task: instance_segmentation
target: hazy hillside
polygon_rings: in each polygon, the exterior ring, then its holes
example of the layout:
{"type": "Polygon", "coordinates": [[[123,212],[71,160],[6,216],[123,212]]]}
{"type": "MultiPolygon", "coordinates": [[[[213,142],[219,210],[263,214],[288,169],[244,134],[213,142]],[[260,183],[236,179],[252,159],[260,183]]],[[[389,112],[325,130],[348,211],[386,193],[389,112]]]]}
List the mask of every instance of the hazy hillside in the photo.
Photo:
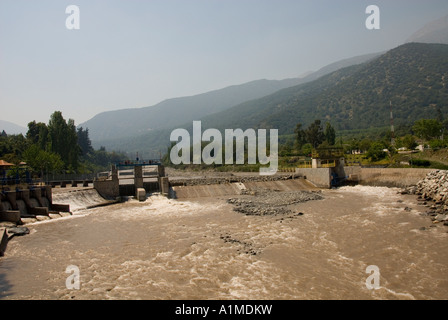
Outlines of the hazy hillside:
{"type": "Polygon", "coordinates": [[[345,68],[307,84],[286,89],[269,96],[234,107],[226,112],[203,118],[206,127],[227,128],[239,127],[246,128],[278,128],[281,133],[291,133],[298,122],[306,125],[317,119],[330,120],[337,129],[359,129],[388,126],[390,119],[389,106],[391,100],[394,107],[395,123],[400,124],[408,124],[422,117],[435,117],[438,107],[446,116],[448,112],[448,91],[446,85],[448,77],[448,45],[411,43],[399,47],[366,64],[345,68]]]}
{"type": "Polygon", "coordinates": [[[22,127],[18,125],[7,121],[1,120],[0,121],[0,134],[3,130],[8,134],[18,134],[23,133],[21,134],[26,134],[27,130],[27,128],[22,127]]]}
{"type": "Polygon", "coordinates": [[[427,25],[415,33],[409,38],[407,42],[433,43],[437,43],[448,44],[448,15],[444,17],[427,24],[427,25]]]}
{"type": "Polygon", "coordinates": [[[358,56],[346,59],[339,61],[326,66],[315,72],[307,76],[304,80],[307,80],[302,83],[314,81],[318,79],[323,76],[346,67],[362,64],[372,60],[380,56],[386,52],[380,53],[375,53],[358,56]]]}
{"type": "Polygon", "coordinates": [[[99,141],[140,135],[150,131],[178,126],[188,121],[192,120],[224,110],[248,100],[259,98],[277,91],[284,88],[296,85],[302,82],[302,79],[287,79],[279,81],[273,80],[263,80],[253,81],[245,84],[232,86],[222,89],[194,96],[177,98],[166,100],[154,106],[142,108],[126,109],[101,113],[85,123],[79,125],[89,129],[90,138],[94,141],[99,141]]]}
{"type": "Polygon", "coordinates": [[[90,136],[95,147],[105,146],[109,149],[130,152],[150,152],[147,150],[153,150],[156,156],[160,150],[164,151],[169,139],[170,132],[176,127],[184,127],[205,116],[229,109],[241,103],[269,95],[282,89],[313,81],[324,75],[345,67],[365,63],[382,54],[376,53],[341,60],[324,67],[316,72],[313,72],[302,78],[277,81],[260,80],[207,93],[201,95],[167,100],[153,107],[113,111],[100,114],[79,126],[89,127],[90,136]],[[153,125],[152,130],[148,131],[148,117],[153,125]],[[227,101],[227,105],[219,101],[227,101]],[[215,97],[225,97],[220,100],[215,97]],[[136,126],[136,121],[141,124],[136,126]],[[175,112],[169,110],[181,110],[175,112]]]}
{"type": "MultiPolygon", "coordinates": [[[[216,128],[221,130],[229,128],[278,128],[281,134],[291,134],[296,124],[301,123],[306,126],[317,119],[330,121],[338,130],[363,129],[384,127],[390,124],[390,104],[392,100],[396,125],[411,124],[417,119],[436,117],[438,107],[444,115],[448,115],[448,91],[445,83],[448,78],[448,45],[434,44],[410,43],[394,49],[369,62],[341,69],[311,82],[283,89],[265,97],[245,102],[224,111],[201,118],[204,128],[216,128]]],[[[123,151],[157,154],[166,150],[171,130],[167,128],[129,139],[117,139],[100,142],[108,148],[123,151]]],[[[179,127],[190,129],[192,122],[187,120],[179,127]]]]}

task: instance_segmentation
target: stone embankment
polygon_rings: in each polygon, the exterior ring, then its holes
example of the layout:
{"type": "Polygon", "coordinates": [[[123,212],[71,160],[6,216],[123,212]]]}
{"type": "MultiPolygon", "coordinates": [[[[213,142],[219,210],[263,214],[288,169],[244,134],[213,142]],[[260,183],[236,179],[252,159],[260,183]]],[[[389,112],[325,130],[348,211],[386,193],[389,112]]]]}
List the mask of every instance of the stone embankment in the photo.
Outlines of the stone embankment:
{"type": "Polygon", "coordinates": [[[293,179],[293,175],[289,174],[289,175],[262,176],[257,175],[249,176],[240,176],[218,177],[214,177],[182,178],[176,178],[170,179],[170,185],[182,185],[186,186],[205,185],[210,185],[232,183],[257,182],[280,181],[293,179]]]}
{"type": "Polygon", "coordinates": [[[168,168],[166,168],[166,174],[169,178],[170,184],[173,186],[186,186],[209,185],[234,183],[255,182],[283,181],[297,178],[302,176],[298,174],[284,173],[277,173],[271,176],[262,176],[257,172],[252,173],[224,172],[205,171],[201,172],[183,170],[179,170],[168,168]]]}
{"type": "Polygon", "coordinates": [[[448,171],[438,170],[427,174],[426,178],[418,182],[416,186],[410,187],[403,190],[403,193],[407,193],[417,195],[418,197],[419,204],[428,207],[428,211],[423,214],[429,216],[430,216],[434,223],[442,223],[446,226],[448,226],[448,171]]]}

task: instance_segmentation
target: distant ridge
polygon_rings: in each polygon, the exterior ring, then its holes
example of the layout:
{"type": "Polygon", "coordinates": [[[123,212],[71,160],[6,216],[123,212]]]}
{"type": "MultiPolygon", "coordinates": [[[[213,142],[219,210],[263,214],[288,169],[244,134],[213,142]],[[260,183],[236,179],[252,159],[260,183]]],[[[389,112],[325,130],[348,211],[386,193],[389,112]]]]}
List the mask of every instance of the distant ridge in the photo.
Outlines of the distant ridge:
{"type": "Polygon", "coordinates": [[[341,68],[369,61],[381,55],[381,53],[373,53],[342,60],[326,66],[315,72],[309,72],[302,78],[296,78],[281,80],[258,80],[240,85],[236,85],[194,96],[169,99],[151,107],[119,110],[101,113],[78,126],[88,128],[94,147],[104,146],[110,149],[123,151],[140,150],[140,140],[145,139],[155,149],[160,148],[159,137],[168,134],[173,128],[181,126],[188,122],[229,109],[242,103],[267,96],[283,89],[316,80],[320,77],[335,71],[341,68]]]}
{"type": "Polygon", "coordinates": [[[193,96],[176,98],[166,100],[154,106],[149,107],[111,111],[98,114],[93,118],[79,125],[81,127],[88,128],[92,141],[130,137],[147,133],[151,131],[178,126],[188,121],[196,120],[204,116],[219,112],[249,100],[256,99],[275,92],[281,89],[302,83],[303,79],[297,78],[296,79],[274,80],[258,80],[239,85],[230,86],[223,89],[213,91],[193,96]]]}
{"type": "Polygon", "coordinates": [[[26,134],[27,130],[27,129],[21,126],[8,121],[0,120],[0,134],[3,130],[8,134],[26,134]]]}
{"type": "Polygon", "coordinates": [[[409,43],[394,49],[367,63],[344,68],[309,83],[285,89],[263,98],[247,102],[223,112],[202,118],[203,126],[220,129],[227,128],[278,128],[281,134],[292,134],[297,122],[307,126],[316,119],[331,122],[338,130],[348,130],[387,127],[390,121],[389,101],[394,103],[394,117],[397,125],[411,125],[416,120],[426,117],[435,117],[439,109],[446,116],[448,112],[448,94],[446,81],[448,66],[448,45],[438,44],[409,43]]]}
{"type": "MultiPolygon", "coordinates": [[[[338,130],[364,130],[372,128],[387,128],[390,124],[390,101],[394,106],[395,125],[413,126],[414,121],[424,118],[435,118],[440,111],[444,116],[448,115],[448,98],[446,69],[448,71],[448,45],[440,44],[407,43],[364,63],[343,68],[323,76],[314,81],[283,89],[264,97],[248,101],[221,112],[202,117],[202,128],[215,128],[221,130],[231,128],[278,129],[280,135],[292,134],[297,123],[307,126],[316,119],[330,122],[338,130]]],[[[157,150],[164,153],[169,142],[171,129],[163,129],[129,139],[121,139],[110,141],[106,146],[116,150],[141,153],[157,150]]],[[[191,130],[192,122],[187,121],[179,127],[191,130]]]]}
{"type": "Polygon", "coordinates": [[[408,42],[433,43],[448,44],[448,14],[446,16],[431,22],[426,25],[411,36],[407,41],[408,42]]]}

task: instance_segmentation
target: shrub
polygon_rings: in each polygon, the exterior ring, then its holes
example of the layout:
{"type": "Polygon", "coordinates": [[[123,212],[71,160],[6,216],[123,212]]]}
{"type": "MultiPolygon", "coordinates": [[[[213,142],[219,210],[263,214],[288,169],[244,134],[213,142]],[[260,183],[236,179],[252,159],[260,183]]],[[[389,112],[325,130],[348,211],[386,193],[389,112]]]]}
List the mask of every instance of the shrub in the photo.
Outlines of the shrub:
{"type": "Polygon", "coordinates": [[[428,167],[431,166],[431,162],[427,160],[413,159],[409,161],[412,166],[424,167],[428,167]]]}

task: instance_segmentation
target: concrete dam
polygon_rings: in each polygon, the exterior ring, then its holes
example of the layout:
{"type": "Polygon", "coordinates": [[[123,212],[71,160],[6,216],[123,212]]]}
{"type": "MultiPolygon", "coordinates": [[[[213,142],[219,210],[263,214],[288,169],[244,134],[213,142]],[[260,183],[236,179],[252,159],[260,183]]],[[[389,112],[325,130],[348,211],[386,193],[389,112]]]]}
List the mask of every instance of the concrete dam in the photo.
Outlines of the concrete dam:
{"type": "Polygon", "coordinates": [[[234,195],[240,195],[242,190],[263,189],[280,191],[309,190],[318,188],[300,175],[290,174],[279,174],[270,177],[262,176],[255,174],[222,174],[220,177],[210,173],[204,177],[199,174],[199,176],[166,177],[165,172],[165,168],[161,164],[153,165],[141,165],[129,164],[131,165],[112,166],[111,171],[108,177],[94,181],[94,187],[103,198],[110,199],[133,196],[139,198],[138,193],[144,193],[140,200],[144,200],[145,195],[155,192],[159,192],[168,197],[176,199],[188,199],[234,195]]]}
{"type": "MultiPolygon", "coordinates": [[[[192,176],[182,172],[180,177],[170,176],[165,176],[165,169],[161,164],[155,165],[131,165],[120,167],[112,166],[111,170],[107,177],[98,178],[93,181],[93,187],[79,187],[74,182],[70,186],[61,184],[56,187],[51,185],[45,186],[32,186],[27,190],[3,191],[0,195],[0,254],[4,251],[7,241],[11,236],[11,229],[24,224],[67,216],[77,211],[117,203],[123,198],[134,197],[144,202],[150,193],[160,193],[165,196],[175,199],[182,200],[225,197],[241,195],[247,191],[262,190],[270,190],[275,192],[308,191],[332,188],[332,169],[327,168],[309,169],[296,169],[292,174],[278,173],[273,176],[262,176],[251,173],[204,173],[197,173],[192,176]]],[[[405,187],[415,185],[433,170],[427,169],[373,169],[357,167],[342,167],[340,176],[345,176],[346,180],[359,184],[374,186],[405,187]]]]}
{"type": "Polygon", "coordinates": [[[66,204],[57,204],[53,202],[53,195],[51,186],[47,186],[43,187],[33,187],[27,190],[3,191],[0,195],[0,221],[20,224],[22,223],[21,219],[36,218],[36,216],[48,216],[51,214],[70,213],[70,205],[66,204]]]}
{"type": "Polygon", "coordinates": [[[243,190],[251,190],[264,189],[283,192],[284,191],[294,191],[317,190],[319,189],[303,178],[283,180],[286,178],[282,177],[281,180],[267,181],[261,181],[239,182],[203,185],[179,186],[172,186],[171,195],[175,198],[180,200],[185,199],[189,199],[226,196],[240,195],[243,190]]]}

